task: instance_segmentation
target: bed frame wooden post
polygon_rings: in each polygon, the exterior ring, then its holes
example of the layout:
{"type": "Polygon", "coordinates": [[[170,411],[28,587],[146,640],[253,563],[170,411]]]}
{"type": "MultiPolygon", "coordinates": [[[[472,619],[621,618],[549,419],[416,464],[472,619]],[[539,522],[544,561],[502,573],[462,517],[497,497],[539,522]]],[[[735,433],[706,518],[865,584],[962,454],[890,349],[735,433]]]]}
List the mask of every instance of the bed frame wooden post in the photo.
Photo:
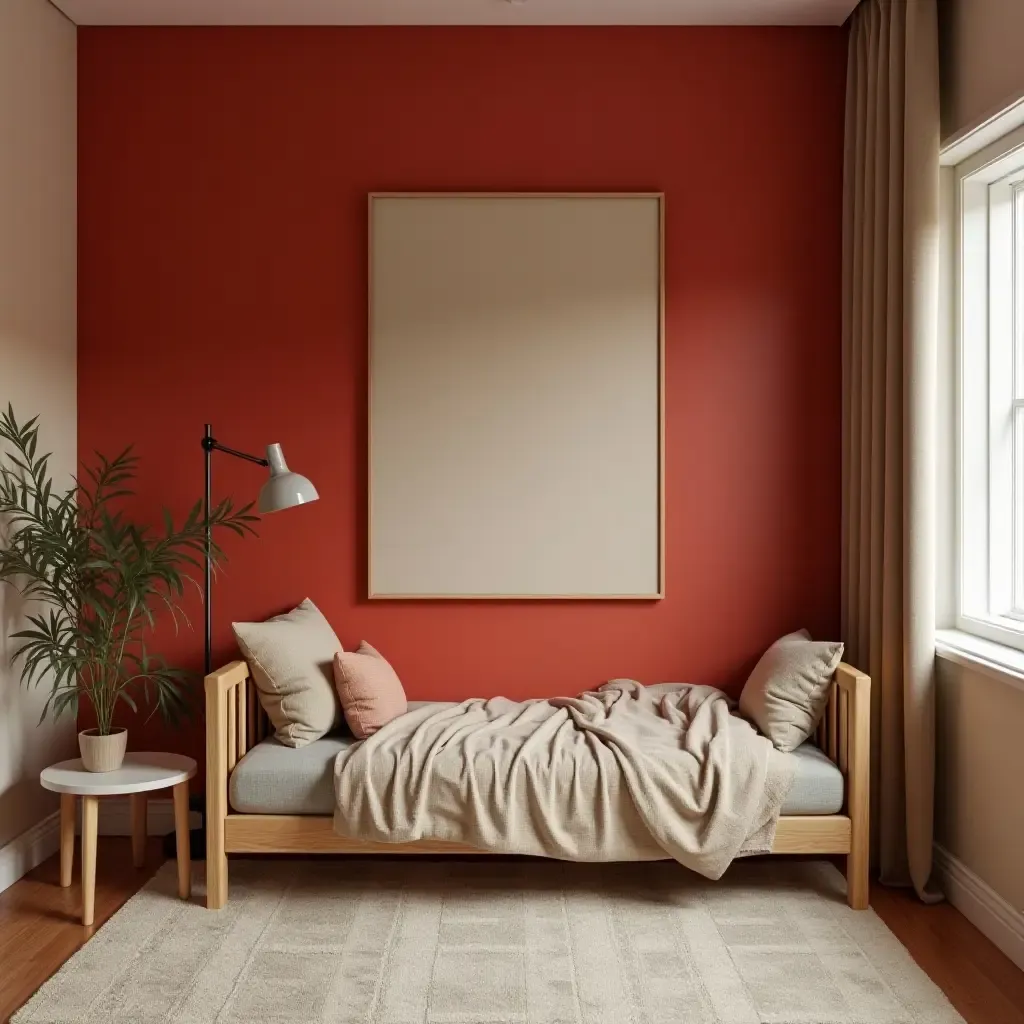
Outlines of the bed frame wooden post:
{"type": "Polygon", "coordinates": [[[867,909],[869,900],[870,773],[870,739],[871,711],[870,677],[845,664],[841,664],[836,671],[836,688],[840,696],[840,719],[845,725],[839,765],[846,777],[847,813],[851,822],[850,850],[847,856],[847,897],[849,906],[854,909],[867,909]]]}
{"type": "Polygon", "coordinates": [[[228,812],[228,780],[230,772],[252,742],[248,729],[247,696],[248,665],[243,661],[236,661],[205,677],[206,711],[206,833],[207,908],[220,909],[226,904],[228,893],[228,865],[226,847],[225,825],[228,812]]]}

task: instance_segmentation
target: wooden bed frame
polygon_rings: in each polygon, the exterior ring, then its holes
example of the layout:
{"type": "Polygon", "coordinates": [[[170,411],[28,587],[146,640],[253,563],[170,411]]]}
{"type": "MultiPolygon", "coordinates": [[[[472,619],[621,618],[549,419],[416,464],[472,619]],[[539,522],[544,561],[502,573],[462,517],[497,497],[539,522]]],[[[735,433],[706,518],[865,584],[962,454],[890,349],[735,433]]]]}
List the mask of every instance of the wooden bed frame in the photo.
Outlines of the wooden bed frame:
{"type": "MultiPolygon", "coordinates": [[[[269,733],[268,722],[258,702],[247,664],[238,660],[206,676],[206,774],[207,908],[221,909],[228,897],[228,854],[341,854],[362,855],[485,854],[489,852],[464,845],[432,841],[392,844],[358,841],[335,834],[330,816],[239,814],[229,810],[228,779],[238,760],[269,733]]],[[[843,663],[836,670],[826,713],[813,739],[821,749],[840,769],[845,779],[845,805],[843,815],[783,816],[779,821],[772,854],[846,855],[847,900],[854,910],[868,907],[870,710],[870,677],[843,663]]]]}

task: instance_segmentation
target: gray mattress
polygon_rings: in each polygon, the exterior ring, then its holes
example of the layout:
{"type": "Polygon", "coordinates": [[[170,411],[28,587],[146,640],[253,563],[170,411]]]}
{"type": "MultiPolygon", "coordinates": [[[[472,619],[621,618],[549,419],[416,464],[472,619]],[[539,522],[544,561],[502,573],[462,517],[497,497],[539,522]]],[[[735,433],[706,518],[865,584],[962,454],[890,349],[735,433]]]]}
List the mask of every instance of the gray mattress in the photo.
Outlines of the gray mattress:
{"type": "MultiPolygon", "coordinates": [[[[235,812],[257,814],[291,814],[329,816],[334,813],[333,766],[338,752],[357,741],[351,734],[331,734],[300,748],[286,747],[272,738],[265,740],[249,751],[239,762],[231,775],[229,789],[231,807],[235,812]]],[[[796,777],[782,810],[783,815],[823,815],[839,813],[843,807],[844,781],[838,768],[814,745],[807,742],[791,754],[782,755],[796,760],[796,777]]]]}

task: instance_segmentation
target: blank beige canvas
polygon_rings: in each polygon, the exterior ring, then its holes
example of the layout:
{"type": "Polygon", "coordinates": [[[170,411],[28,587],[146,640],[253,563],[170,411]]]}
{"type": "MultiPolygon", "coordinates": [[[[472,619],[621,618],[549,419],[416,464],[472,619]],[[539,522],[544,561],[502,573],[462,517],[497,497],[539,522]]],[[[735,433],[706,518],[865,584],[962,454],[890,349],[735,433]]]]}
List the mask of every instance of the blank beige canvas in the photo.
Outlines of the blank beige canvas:
{"type": "Polygon", "coordinates": [[[661,199],[657,196],[420,196],[371,197],[370,366],[370,596],[651,597],[661,594],[661,199]]]}

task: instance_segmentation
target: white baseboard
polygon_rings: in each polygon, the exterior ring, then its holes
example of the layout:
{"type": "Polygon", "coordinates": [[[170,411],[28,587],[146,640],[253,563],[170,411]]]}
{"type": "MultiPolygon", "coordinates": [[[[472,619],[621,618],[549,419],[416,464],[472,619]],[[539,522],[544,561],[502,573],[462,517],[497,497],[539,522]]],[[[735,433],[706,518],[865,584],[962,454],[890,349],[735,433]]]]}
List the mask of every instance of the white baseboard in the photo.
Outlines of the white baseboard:
{"type": "MultiPolygon", "coordinates": [[[[126,798],[120,799],[111,798],[99,800],[98,831],[100,835],[115,836],[131,836],[130,801],[126,798]]],[[[152,835],[164,835],[174,829],[172,800],[164,798],[148,800],[147,823],[147,834],[152,835]]]]}
{"type": "Polygon", "coordinates": [[[934,844],[935,862],[943,882],[944,890],[950,903],[955,907],[1020,968],[1024,971],[1024,914],[1007,901],[960,861],[941,846],[934,844]]]}
{"type": "MultiPolygon", "coordinates": [[[[126,798],[106,798],[100,800],[98,826],[99,835],[118,836],[131,836],[130,801],[126,798]]],[[[147,834],[151,836],[162,836],[172,833],[175,829],[172,798],[152,798],[147,801],[147,834]]],[[[201,825],[201,815],[193,811],[190,815],[190,827],[198,829],[201,825]]]]}
{"type": "Polygon", "coordinates": [[[59,848],[59,812],[53,812],[35,825],[26,830],[0,848],[0,892],[12,885],[25,874],[57,852],[59,848]]]}
{"type": "MultiPolygon", "coordinates": [[[[59,811],[55,811],[16,837],[0,848],[0,892],[11,886],[28,872],[59,851],[59,811]]],[[[100,835],[113,836],[131,836],[130,804],[128,798],[106,798],[100,800],[98,830],[100,835]]],[[[147,830],[149,836],[164,836],[174,831],[173,801],[169,798],[155,798],[148,801],[147,830]]],[[[190,828],[201,828],[201,815],[197,812],[190,812],[190,828]]],[[[80,804],[77,831],[80,832],[80,804]]]]}

